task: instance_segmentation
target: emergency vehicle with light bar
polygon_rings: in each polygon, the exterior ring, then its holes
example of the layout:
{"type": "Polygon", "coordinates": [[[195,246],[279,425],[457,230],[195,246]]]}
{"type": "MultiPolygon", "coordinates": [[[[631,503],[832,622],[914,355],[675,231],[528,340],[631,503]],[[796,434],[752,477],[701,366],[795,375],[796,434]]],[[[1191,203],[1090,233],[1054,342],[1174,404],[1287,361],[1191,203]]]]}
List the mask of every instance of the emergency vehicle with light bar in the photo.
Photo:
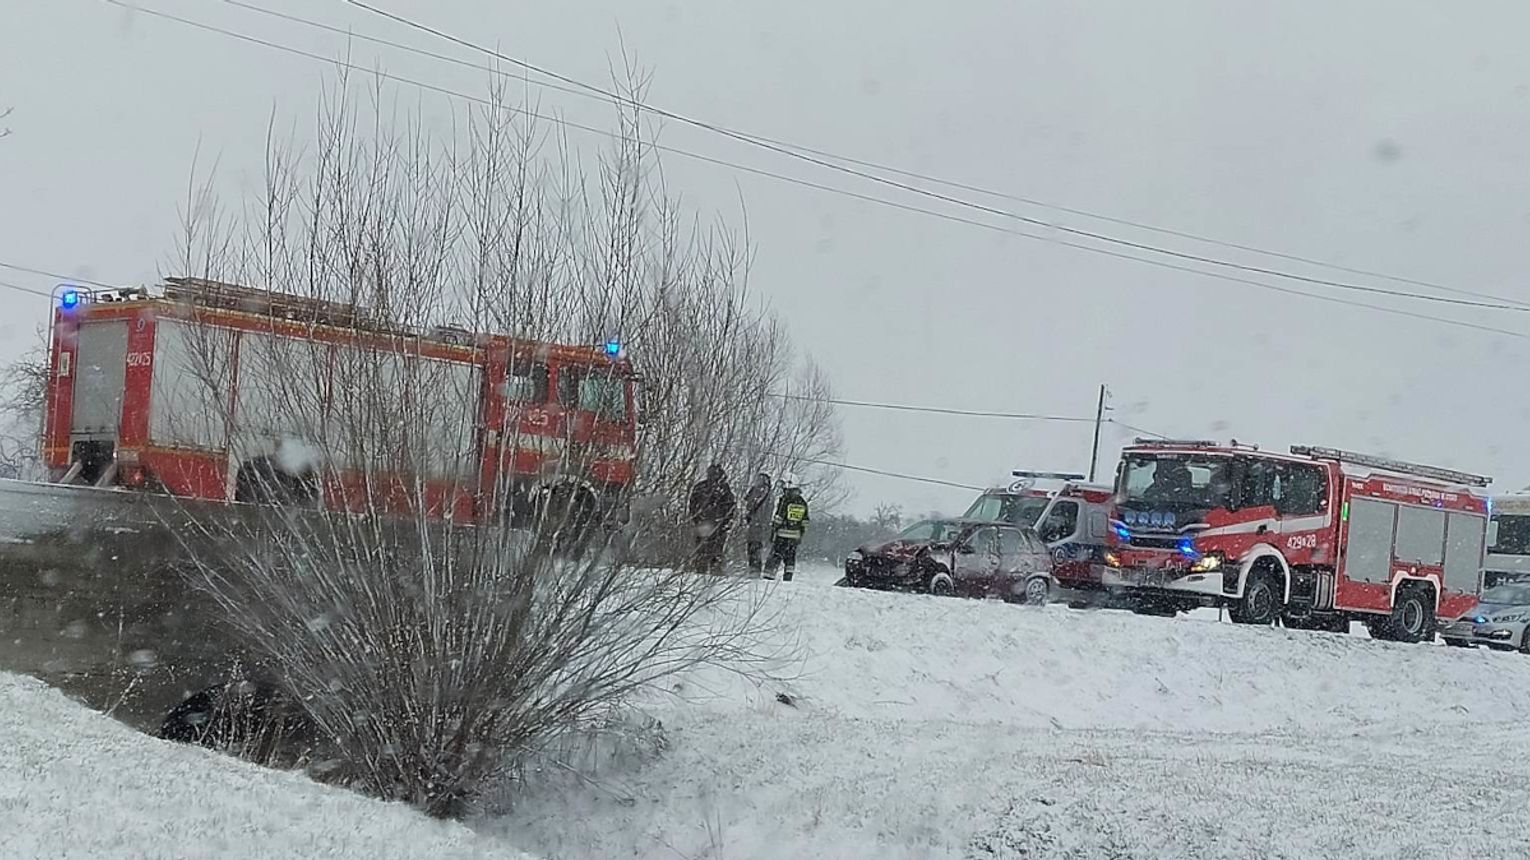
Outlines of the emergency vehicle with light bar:
{"type": "Polygon", "coordinates": [[[388,509],[407,508],[422,494],[398,489],[421,482],[430,514],[474,522],[507,512],[522,519],[554,497],[593,522],[611,516],[635,477],[634,373],[617,340],[593,346],[527,341],[445,327],[414,331],[388,323],[362,307],[190,278],[168,278],[162,288],[89,291],[69,287],[55,292],[42,453],[52,481],[163,492],[182,497],[229,501],[303,501],[342,511],[382,499],[388,509]],[[437,407],[419,429],[422,465],[414,475],[377,474],[375,465],[347,462],[328,416],[344,411],[348,376],[359,368],[374,376],[365,396],[389,398],[379,414],[404,407],[404,393],[437,407]],[[296,458],[320,463],[305,499],[252,498],[257,481],[296,458]],[[326,416],[323,434],[296,418],[300,415],[326,416]]]}
{"type": "Polygon", "coordinates": [[[1280,619],[1289,627],[1346,631],[1350,620],[1364,621],[1375,638],[1417,642],[1433,637],[1438,619],[1454,619],[1472,607],[1480,588],[1491,503],[1481,491],[1491,479],[1467,473],[1328,448],[1293,446],[1288,455],[1261,451],[1255,446],[1206,441],[1140,440],[1124,450],[1118,469],[1105,585],[1129,592],[1147,611],[1172,612],[1201,605],[1226,605],[1235,623],[1270,624],[1280,619]]]}
{"type": "Polygon", "coordinates": [[[1112,494],[1110,486],[1086,483],[1082,474],[1017,470],[1012,472],[1013,481],[1006,486],[989,489],[977,498],[963,515],[963,519],[1000,522],[1033,528],[1052,553],[1054,575],[1060,587],[1078,590],[1097,590],[1101,587],[1112,494]]]}

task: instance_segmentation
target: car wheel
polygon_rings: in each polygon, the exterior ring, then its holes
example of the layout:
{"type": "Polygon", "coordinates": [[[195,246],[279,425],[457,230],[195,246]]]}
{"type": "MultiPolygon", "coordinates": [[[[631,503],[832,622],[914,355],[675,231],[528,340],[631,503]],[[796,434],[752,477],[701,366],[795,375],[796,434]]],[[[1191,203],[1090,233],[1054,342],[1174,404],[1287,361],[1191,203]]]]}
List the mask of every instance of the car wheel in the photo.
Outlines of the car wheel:
{"type": "Polygon", "coordinates": [[[954,582],[948,574],[942,572],[936,574],[932,577],[928,587],[929,593],[936,596],[954,596],[955,592],[954,582]]]}
{"type": "Polygon", "coordinates": [[[1024,604],[1035,606],[1044,606],[1048,601],[1050,594],[1050,584],[1044,576],[1032,576],[1024,582],[1023,599],[1024,604]]]}
{"type": "Polygon", "coordinates": [[[1522,638],[1519,650],[1521,654],[1530,654],[1530,625],[1527,626],[1522,634],[1522,638]]]}

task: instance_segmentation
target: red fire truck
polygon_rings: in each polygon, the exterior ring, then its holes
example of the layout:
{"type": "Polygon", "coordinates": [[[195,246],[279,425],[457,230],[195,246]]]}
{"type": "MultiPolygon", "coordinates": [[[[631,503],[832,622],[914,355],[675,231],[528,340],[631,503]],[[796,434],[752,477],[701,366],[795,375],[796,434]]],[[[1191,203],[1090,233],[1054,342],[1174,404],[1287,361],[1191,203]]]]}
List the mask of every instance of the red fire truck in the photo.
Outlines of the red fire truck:
{"type": "Polygon", "coordinates": [[[594,518],[608,516],[635,476],[633,372],[617,341],[590,346],[530,342],[445,328],[416,332],[386,324],[363,308],[196,279],[170,277],[158,291],[58,289],[50,347],[51,374],[46,393],[43,458],[55,481],[158,491],[193,498],[235,501],[273,501],[271,487],[286,488],[283,501],[306,500],[340,511],[383,500],[389,509],[409,509],[422,498],[431,513],[469,521],[506,512],[523,517],[551,498],[560,498],[594,518]],[[355,451],[383,447],[376,439],[408,433],[413,460],[360,457],[355,451]]]}
{"type": "Polygon", "coordinates": [[[1282,618],[1287,626],[1347,631],[1350,619],[1364,621],[1374,637],[1415,642],[1431,637],[1438,619],[1452,619],[1470,609],[1479,589],[1491,502],[1478,491],[1491,480],[1478,475],[1327,448],[1292,447],[1289,454],[1268,453],[1249,445],[1140,440],[1124,450],[1118,472],[1105,579],[1108,586],[1126,590],[1150,611],[1170,613],[1199,605],[1226,605],[1235,623],[1268,624],[1282,618]]]}

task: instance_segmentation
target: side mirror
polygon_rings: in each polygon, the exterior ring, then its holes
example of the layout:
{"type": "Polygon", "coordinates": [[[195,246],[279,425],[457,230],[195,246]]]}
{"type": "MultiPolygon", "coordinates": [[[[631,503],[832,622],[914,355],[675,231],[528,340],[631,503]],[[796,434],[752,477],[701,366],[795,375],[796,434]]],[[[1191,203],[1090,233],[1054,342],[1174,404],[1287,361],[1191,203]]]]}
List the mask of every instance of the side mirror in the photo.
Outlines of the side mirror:
{"type": "Polygon", "coordinates": [[[1500,523],[1495,520],[1491,520],[1488,525],[1486,539],[1487,547],[1491,549],[1497,546],[1499,533],[1499,527],[1500,523]]]}

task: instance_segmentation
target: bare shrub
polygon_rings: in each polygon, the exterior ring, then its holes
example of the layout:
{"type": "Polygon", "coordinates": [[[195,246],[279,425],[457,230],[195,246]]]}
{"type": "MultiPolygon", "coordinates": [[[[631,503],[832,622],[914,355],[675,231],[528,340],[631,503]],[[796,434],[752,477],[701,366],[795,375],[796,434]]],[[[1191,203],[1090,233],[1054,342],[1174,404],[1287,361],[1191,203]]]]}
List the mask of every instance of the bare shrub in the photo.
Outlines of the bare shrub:
{"type": "MultiPolygon", "coordinates": [[[[754,672],[772,660],[763,594],[745,579],[676,574],[677,546],[660,559],[666,567],[637,569],[605,552],[607,531],[583,555],[559,552],[578,518],[572,509],[546,503],[526,529],[498,506],[518,489],[504,471],[483,482],[475,457],[486,432],[514,449],[524,431],[508,417],[494,426],[476,412],[481,384],[424,350],[419,330],[452,324],[474,339],[492,333],[529,341],[596,343],[619,336],[636,358],[644,381],[637,484],[619,489],[618,513],[635,493],[657,499],[628,531],[667,533],[669,513],[703,464],[721,459],[740,471],[822,454],[839,444],[832,413],[820,400],[783,408],[768,395],[796,377],[811,391],[827,391],[827,381],[811,367],[798,373],[783,327],[747,297],[739,242],[724,229],[681,235],[678,209],[651,180],[651,155],[631,104],[617,104],[621,130],[592,196],[570,153],[496,90],[490,105],[465,118],[465,139],[434,140],[417,124],[392,124],[379,86],[367,115],[343,83],[321,110],[312,155],[271,142],[262,197],[233,217],[206,188],[188,190],[184,243],[175,265],[212,290],[230,281],[323,301],[360,333],[342,353],[300,338],[230,341],[226,331],[190,315],[182,330],[187,367],[179,417],[188,438],[208,439],[246,467],[241,499],[262,502],[236,518],[198,521],[189,580],[221,609],[242,653],[308,714],[335,778],[440,815],[456,815],[481,792],[486,779],[562,732],[576,731],[638,691],[704,663],[754,672]],[[227,397],[232,373],[239,375],[239,398],[227,397]]],[[[588,484],[595,453],[569,437],[552,476],[588,484]]]]}

